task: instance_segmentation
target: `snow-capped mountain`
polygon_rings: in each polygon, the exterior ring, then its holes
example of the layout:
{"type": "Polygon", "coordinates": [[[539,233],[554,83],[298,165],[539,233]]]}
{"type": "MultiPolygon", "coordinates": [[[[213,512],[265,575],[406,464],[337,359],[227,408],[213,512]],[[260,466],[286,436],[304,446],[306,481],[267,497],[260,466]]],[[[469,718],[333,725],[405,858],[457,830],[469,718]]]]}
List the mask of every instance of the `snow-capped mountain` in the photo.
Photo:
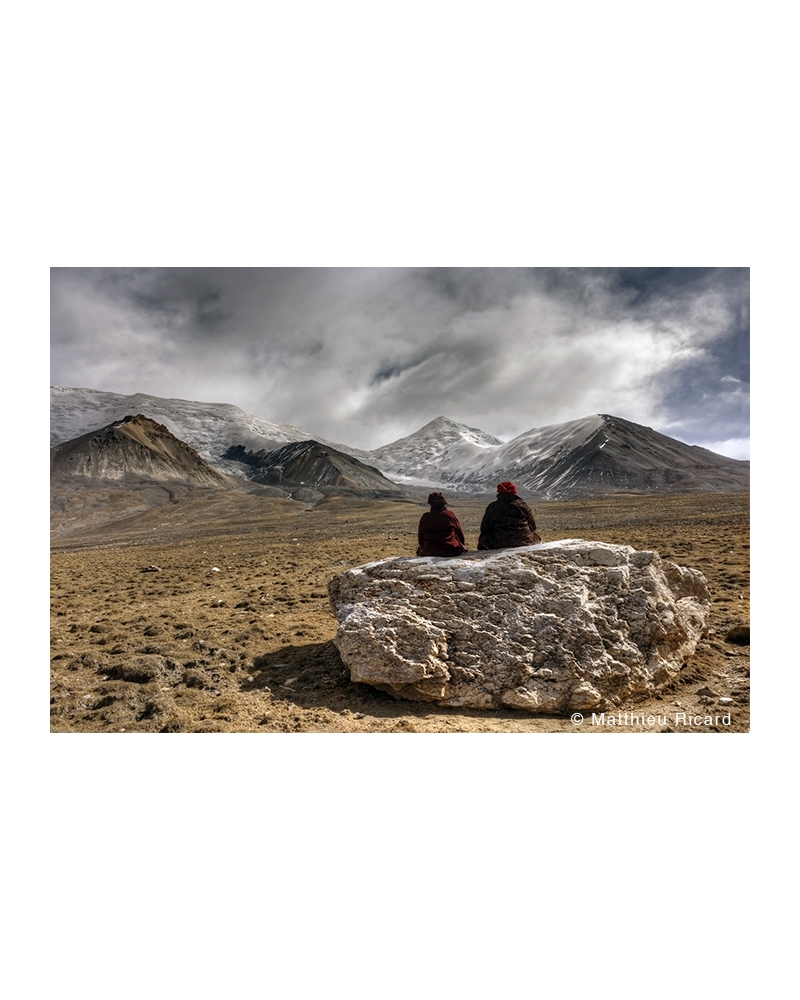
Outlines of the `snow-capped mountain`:
{"type": "Polygon", "coordinates": [[[528,466],[546,462],[551,456],[572,451],[593,434],[603,422],[598,414],[584,419],[532,430],[505,443],[479,430],[468,428],[445,417],[438,417],[413,434],[368,454],[368,461],[382,469],[386,475],[411,481],[467,486],[506,475],[512,468],[518,474],[528,466]]]}
{"type": "Polygon", "coordinates": [[[398,481],[426,484],[440,481],[443,473],[461,475],[465,469],[479,468],[489,460],[489,456],[504,443],[479,429],[468,427],[443,416],[438,416],[413,434],[373,451],[359,453],[360,459],[379,468],[385,474],[398,481]]]}
{"type": "Polygon", "coordinates": [[[81,388],[54,387],[50,388],[51,421],[51,448],[117,421],[128,415],[143,414],[165,425],[176,437],[190,445],[208,462],[233,474],[242,476],[242,467],[236,463],[227,463],[221,458],[229,448],[241,445],[249,450],[276,449],[287,443],[311,440],[315,435],[292,425],[271,423],[253,416],[231,404],[197,402],[157,397],[144,394],[124,395],[81,388]]]}
{"type": "Polygon", "coordinates": [[[485,462],[452,472],[455,484],[482,486],[508,478],[531,496],[558,499],[624,492],[641,493],[694,493],[749,490],[749,462],[736,461],[699,447],[685,444],[641,425],[607,414],[597,414],[579,420],[533,429],[494,450],[485,462]]]}
{"type": "Polygon", "coordinates": [[[696,492],[745,491],[749,489],[749,463],[736,461],[677,441],[648,428],[614,416],[595,414],[578,420],[532,429],[505,443],[441,417],[411,435],[367,455],[364,460],[379,467],[386,476],[400,482],[435,485],[458,492],[484,492],[503,480],[510,480],[532,497],[556,499],[614,492],[696,492]]]}

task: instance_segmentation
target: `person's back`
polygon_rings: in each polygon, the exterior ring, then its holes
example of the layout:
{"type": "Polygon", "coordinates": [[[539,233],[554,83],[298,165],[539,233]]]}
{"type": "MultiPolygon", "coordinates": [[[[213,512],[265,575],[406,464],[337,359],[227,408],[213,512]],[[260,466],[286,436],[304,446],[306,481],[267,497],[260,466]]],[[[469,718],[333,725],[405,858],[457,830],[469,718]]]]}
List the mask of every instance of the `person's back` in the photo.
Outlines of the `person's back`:
{"type": "Polygon", "coordinates": [[[497,500],[488,505],[481,523],[478,550],[486,550],[533,545],[542,541],[536,530],[536,523],[529,505],[517,495],[515,484],[508,482],[498,484],[497,500]]]}
{"type": "Polygon", "coordinates": [[[466,551],[464,534],[457,516],[446,508],[447,501],[441,493],[433,493],[427,498],[432,510],[422,515],[418,528],[418,546],[416,554],[420,556],[456,556],[466,551]]]}

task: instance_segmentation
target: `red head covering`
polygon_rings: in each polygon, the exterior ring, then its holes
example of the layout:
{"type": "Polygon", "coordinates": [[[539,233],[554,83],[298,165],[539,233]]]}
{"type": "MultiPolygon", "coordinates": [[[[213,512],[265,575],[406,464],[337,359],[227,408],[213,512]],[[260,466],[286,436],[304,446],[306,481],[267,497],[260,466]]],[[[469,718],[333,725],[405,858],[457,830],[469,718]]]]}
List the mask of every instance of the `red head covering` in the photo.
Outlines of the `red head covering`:
{"type": "Polygon", "coordinates": [[[427,502],[433,508],[440,508],[447,505],[447,500],[441,492],[434,492],[429,495],[427,502]]]}
{"type": "Polygon", "coordinates": [[[514,483],[509,481],[505,481],[498,484],[497,489],[498,494],[504,493],[513,494],[517,494],[517,489],[514,483]]]}

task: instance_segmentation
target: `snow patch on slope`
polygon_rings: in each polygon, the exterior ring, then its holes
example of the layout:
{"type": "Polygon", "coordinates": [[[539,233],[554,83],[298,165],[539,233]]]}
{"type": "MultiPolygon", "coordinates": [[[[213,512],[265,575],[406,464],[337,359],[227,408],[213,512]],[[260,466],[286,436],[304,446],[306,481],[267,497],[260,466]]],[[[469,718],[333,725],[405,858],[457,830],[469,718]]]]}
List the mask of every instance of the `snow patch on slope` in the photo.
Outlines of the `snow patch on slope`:
{"type": "Polygon", "coordinates": [[[381,469],[385,475],[408,482],[414,481],[420,484],[441,481],[444,473],[484,462],[488,453],[501,446],[502,442],[480,430],[457,423],[441,415],[415,433],[369,453],[365,460],[381,469]]]}
{"type": "Polygon", "coordinates": [[[587,442],[603,425],[603,417],[597,414],[575,421],[538,428],[524,433],[506,444],[483,432],[440,417],[421,428],[418,432],[371,453],[370,461],[379,467],[384,474],[398,481],[422,484],[455,484],[512,474],[514,469],[527,470],[534,463],[546,462],[550,464],[587,442]]]}

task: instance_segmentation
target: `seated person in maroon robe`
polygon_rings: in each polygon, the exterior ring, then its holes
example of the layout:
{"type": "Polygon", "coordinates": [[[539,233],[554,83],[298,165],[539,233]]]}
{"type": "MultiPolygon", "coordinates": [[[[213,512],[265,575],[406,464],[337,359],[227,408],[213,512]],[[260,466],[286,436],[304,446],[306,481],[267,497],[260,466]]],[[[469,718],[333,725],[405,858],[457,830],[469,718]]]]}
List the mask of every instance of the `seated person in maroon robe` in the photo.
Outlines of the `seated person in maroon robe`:
{"type": "Polygon", "coordinates": [[[499,484],[497,488],[497,499],[487,507],[481,523],[478,550],[489,550],[538,544],[542,541],[536,530],[536,524],[530,507],[517,494],[517,487],[511,482],[507,481],[499,484]]]}
{"type": "Polygon", "coordinates": [[[457,556],[466,551],[464,535],[459,521],[455,514],[447,508],[447,500],[440,492],[430,493],[427,501],[432,509],[421,517],[418,529],[418,541],[417,556],[457,556]]]}

